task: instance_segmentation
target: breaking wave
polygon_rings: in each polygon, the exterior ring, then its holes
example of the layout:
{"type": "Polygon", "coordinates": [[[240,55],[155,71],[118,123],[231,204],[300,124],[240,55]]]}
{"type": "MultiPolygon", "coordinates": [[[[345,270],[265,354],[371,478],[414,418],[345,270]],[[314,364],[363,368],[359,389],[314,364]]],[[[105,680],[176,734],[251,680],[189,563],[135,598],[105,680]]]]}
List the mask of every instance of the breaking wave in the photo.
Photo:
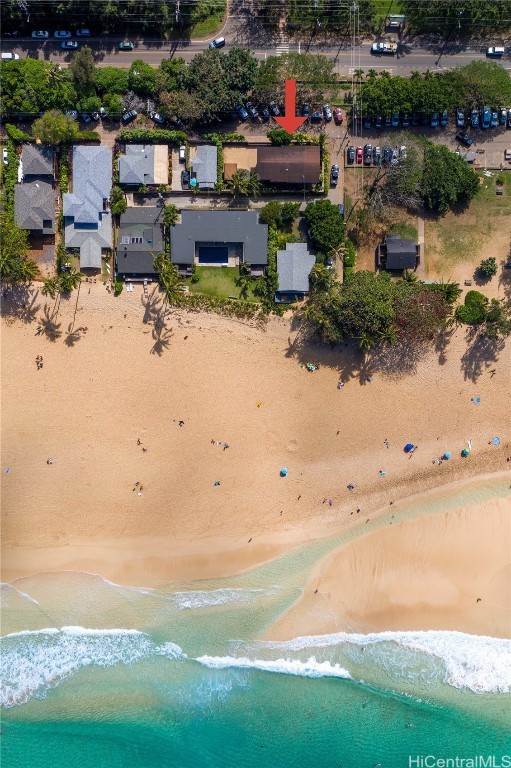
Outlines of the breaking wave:
{"type": "Polygon", "coordinates": [[[321,677],[335,677],[347,679],[351,678],[350,673],[338,664],[333,664],[327,661],[319,662],[312,656],[305,662],[295,659],[278,659],[274,660],[252,659],[245,657],[234,657],[230,656],[220,657],[205,656],[197,657],[196,661],[207,667],[217,669],[235,668],[248,669],[256,669],[270,672],[314,678],[321,677]]]}

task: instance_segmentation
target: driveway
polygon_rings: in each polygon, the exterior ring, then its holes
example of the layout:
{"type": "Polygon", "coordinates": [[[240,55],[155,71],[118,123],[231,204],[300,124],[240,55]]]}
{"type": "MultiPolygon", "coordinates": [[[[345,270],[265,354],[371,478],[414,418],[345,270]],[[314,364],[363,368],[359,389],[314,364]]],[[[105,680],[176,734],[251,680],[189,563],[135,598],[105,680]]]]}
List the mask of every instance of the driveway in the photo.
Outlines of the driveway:
{"type": "Polygon", "coordinates": [[[171,190],[174,192],[178,192],[182,191],[181,180],[181,172],[185,167],[184,163],[179,163],[179,152],[178,148],[172,148],[172,177],[171,190]]]}

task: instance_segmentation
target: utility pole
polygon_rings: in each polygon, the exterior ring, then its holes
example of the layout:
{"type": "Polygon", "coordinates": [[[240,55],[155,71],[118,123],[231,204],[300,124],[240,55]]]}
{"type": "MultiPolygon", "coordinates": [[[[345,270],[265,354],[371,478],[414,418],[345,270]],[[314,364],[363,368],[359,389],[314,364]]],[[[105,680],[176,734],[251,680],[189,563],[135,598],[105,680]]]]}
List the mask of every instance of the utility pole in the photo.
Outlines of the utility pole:
{"type": "Polygon", "coordinates": [[[26,21],[29,22],[30,20],[30,16],[28,6],[25,0],[17,0],[17,4],[26,15],[26,21]]]}

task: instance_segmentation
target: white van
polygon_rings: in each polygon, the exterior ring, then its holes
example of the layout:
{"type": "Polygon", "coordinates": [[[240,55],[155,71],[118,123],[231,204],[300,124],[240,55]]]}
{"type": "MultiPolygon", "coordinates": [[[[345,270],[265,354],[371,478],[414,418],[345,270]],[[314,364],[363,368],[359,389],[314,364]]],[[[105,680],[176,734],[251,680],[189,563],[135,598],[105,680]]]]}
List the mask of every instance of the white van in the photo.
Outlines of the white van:
{"type": "Polygon", "coordinates": [[[7,53],[2,52],[1,57],[2,60],[17,60],[20,58],[18,54],[14,53],[7,53]]]}
{"type": "Polygon", "coordinates": [[[224,37],[220,37],[215,39],[209,44],[209,48],[212,49],[220,48],[225,46],[226,42],[225,38],[224,37]]]}
{"type": "Polygon", "coordinates": [[[503,56],[505,52],[505,48],[503,47],[489,47],[486,52],[487,57],[501,57],[503,56]]]}

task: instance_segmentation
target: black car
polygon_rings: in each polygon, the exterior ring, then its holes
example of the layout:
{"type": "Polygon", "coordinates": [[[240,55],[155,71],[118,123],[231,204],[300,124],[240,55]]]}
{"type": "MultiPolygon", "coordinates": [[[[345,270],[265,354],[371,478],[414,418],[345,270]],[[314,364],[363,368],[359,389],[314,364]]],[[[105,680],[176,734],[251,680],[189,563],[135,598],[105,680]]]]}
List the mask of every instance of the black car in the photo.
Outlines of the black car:
{"type": "Polygon", "coordinates": [[[473,144],[473,140],[470,135],[465,132],[464,132],[459,131],[456,135],[456,140],[461,143],[465,146],[469,147],[473,144]]]}
{"type": "Polygon", "coordinates": [[[390,147],[389,146],[385,146],[383,150],[383,164],[387,165],[391,163],[390,162],[392,157],[392,151],[390,147]]]}
{"type": "Polygon", "coordinates": [[[240,105],[235,108],[237,114],[241,119],[244,123],[248,118],[248,113],[246,109],[241,105],[240,105]]]}
{"type": "Polygon", "coordinates": [[[446,127],[448,123],[448,114],[446,110],[445,110],[441,112],[440,117],[440,126],[442,127],[446,127]]]}
{"type": "Polygon", "coordinates": [[[390,128],[392,124],[391,117],[387,115],[385,118],[385,127],[386,129],[390,128]]]}
{"type": "Polygon", "coordinates": [[[456,110],[456,127],[459,128],[463,128],[465,125],[465,115],[463,110],[459,107],[456,110]]]}
{"type": "Polygon", "coordinates": [[[121,118],[121,123],[126,124],[130,122],[136,118],[138,114],[136,110],[131,110],[129,111],[124,113],[121,118]]]}
{"type": "Polygon", "coordinates": [[[264,120],[266,120],[270,119],[270,113],[268,109],[268,108],[263,106],[263,107],[260,108],[261,112],[261,115],[264,120]]]}
{"type": "Polygon", "coordinates": [[[337,164],[333,164],[331,168],[330,181],[332,187],[336,187],[337,185],[338,180],[339,176],[339,167],[337,164]]]}
{"type": "Polygon", "coordinates": [[[381,149],[379,146],[375,146],[373,150],[373,161],[374,165],[379,166],[381,165],[382,156],[381,149]]]}
{"type": "Polygon", "coordinates": [[[350,163],[354,163],[355,161],[355,147],[353,146],[349,146],[347,150],[347,162],[350,163]]]}
{"type": "Polygon", "coordinates": [[[511,129],[511,109],[508,109],[507,116],[507,129],[511,129]]]}
{"type": "Polygon", "coordinates": [[[367,116],[364,118],[363,125],[364,129],[370,129],[372,125],[372,122],[371,117],[367,116]]]}
{"type": "Polygon", "coordinates": [[[364,164],[366,165],[370,165],[372,161],[372,145],[367,143],[364,147],[364,164]]]}
{"type": "Polygon", "coordinates": [[[412,127],[418,127],[419,125],[419,117],[417,113],[415,112],[413,112],[411,118],[411,123],[412,127]]]}
{"type": "Polygon", "coordinates": [[[190,183],[190,175],[188,171],[184,169],[181,173],[181,184],[183,188],[185,188],[189,187],[190,183]]]}
{"type": "Polygon", "coordinates": [[[257,110],[250,101],[246,101],[246,109],[249,114],[252,118],[254,118],[258,117],[258,113],[259,114],[257,110]]]}
{"type": "Polygon", "coordinates": [[[268,105],[268,109],[269,111],[272,116],[280,116],[280,110],[278,106],[275,101],[270,101],[268,105]]]}
{"type": "Polygon", "coordinates": [[[429,127],[430,123],[430,116],[427,114],[429,113],[422,113],[421,120],[421,125],[424,127],[429,127]]]}
{"type": "Polygon", "coordinates": [[[302,104],[301,115],[302,117],[306,117],[308,118],[310,114],[310,105],[307,103],[302,104]]]}
{"type": "Polygon", "coordinates": [[[318,111],[313,111],[310,116],[310,120],[314,122],[321,122],[323,117],[322,112],[318,111]]]}
{"type": "Polygon", "coordinates": [[[377,129],[381,129],[383,126],[383,121],[382,116],[377,116],[375,122],[375,126],[377,129]]]}

